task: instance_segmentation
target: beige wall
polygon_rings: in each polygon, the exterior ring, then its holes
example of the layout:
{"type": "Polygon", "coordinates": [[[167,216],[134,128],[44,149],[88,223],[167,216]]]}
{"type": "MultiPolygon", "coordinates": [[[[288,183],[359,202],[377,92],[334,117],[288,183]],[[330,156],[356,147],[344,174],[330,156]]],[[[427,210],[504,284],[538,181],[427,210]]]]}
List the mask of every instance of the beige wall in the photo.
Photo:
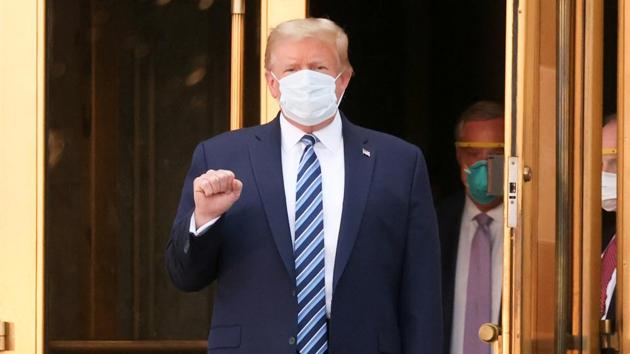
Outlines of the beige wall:
{"type": "Polygon", "coordinates": [[[10,343],[16,353],[42,353],[42,291],[41,257],[36,257],[42,250],[41,236],[42,229],[43,133],[43,0],[1,0],[0,6],[0,83],[0,320],[11,323],[12,339],[10,343]]]}
{"type": "Polygon", "coordinates": [[[285,0],[261,0],[261,41],[260,84],[261,102],[260,100],[261,118],[261,124],[271,121],[276,115],[279,110],[279,107],[276,101],[270,94],[267,89],[266,85],[264,63],[264,55],[268,36],[272,29],[279,24],[290,19],[303,18],[308,14],[307,1],[285,0]]]}

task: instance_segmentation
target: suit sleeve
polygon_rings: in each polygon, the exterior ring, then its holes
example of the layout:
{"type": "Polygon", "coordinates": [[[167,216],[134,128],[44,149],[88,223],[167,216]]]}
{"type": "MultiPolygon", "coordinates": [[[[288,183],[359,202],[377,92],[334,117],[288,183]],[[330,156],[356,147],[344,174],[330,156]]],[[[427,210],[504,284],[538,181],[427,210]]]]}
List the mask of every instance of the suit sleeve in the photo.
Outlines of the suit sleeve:
{"type": "Polygon", "coordinates": [[[194,209],[193,184],[194,179],[207,171],[207,164],[202,144],[199,144],[193,154],[192,163],[185,180],[176,217],[173,223],[165,256],[167,270],[174,285],[182,291],[194,291],[201,290],[216,279],[220,253],[221,238],[218,231],[221,223],[221,218],[203,234],[195,237],[190,231],[190,222],[194,209]]]}
{"type": "Polygon", "coordinates": [[[413,180],[410,196],[407,239],[400,296],[400,312],[399,317],[401,326],[403,349],[403,354],[442,353],[443,338],[440,259],[440,249],[436,217],[432,199],[426,164],[421,152],[417,149],[413,180]]]}

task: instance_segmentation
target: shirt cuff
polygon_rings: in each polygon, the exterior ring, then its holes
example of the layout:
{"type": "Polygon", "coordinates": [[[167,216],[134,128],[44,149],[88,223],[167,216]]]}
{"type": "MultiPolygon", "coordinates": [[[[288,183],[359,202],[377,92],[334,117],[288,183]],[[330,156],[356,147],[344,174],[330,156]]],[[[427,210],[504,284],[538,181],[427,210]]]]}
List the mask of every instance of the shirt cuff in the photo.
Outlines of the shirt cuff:
{"type": "Polygon", "coordinates": [[[197,229],[196,227],[196,223],[195,218],[193,213],[190,220],[189,232],[194,236],[197,237],[203,235],[210,227],[216,223],[220,217],[220,216],[213,219],[212,219],[197,229]]]}

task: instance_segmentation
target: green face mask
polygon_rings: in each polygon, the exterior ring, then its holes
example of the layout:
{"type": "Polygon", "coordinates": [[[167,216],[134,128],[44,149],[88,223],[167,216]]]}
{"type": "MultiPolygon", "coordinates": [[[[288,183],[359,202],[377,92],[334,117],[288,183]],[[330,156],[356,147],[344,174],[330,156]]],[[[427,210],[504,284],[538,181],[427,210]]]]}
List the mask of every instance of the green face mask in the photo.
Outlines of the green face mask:
{"type": "Polygon", "coordinates": [[[467,181],[468,187],[471,198],[476,202],[482,205],[486,205],[495,200],[495,196],[488,195],[487,191],[488,189],[488,167],[487,160],[479,160],[464,171],[468,174],[467,181]]]}

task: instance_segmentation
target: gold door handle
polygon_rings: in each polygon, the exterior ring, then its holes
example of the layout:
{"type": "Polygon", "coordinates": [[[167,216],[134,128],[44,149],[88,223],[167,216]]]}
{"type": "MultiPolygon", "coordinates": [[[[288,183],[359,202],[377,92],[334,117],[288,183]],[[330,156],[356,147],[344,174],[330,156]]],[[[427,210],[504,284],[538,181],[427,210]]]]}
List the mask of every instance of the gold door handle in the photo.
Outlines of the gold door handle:
{"type": "Polygon", "coordinates": [[[479,336],[480,340],[490,344],[492,349],[493,354],[502,354],[501,341],[501,328],[497,325],[490,323],[486,323],[481,325],[479,329],[479,336]]]}
{"type": "Polygon", "coordinates": [[[531,167],[527,166],[524,166],[523,171],[523,178],[524,182],[530,182],[533,178],[533,173],[531,167]]]}

